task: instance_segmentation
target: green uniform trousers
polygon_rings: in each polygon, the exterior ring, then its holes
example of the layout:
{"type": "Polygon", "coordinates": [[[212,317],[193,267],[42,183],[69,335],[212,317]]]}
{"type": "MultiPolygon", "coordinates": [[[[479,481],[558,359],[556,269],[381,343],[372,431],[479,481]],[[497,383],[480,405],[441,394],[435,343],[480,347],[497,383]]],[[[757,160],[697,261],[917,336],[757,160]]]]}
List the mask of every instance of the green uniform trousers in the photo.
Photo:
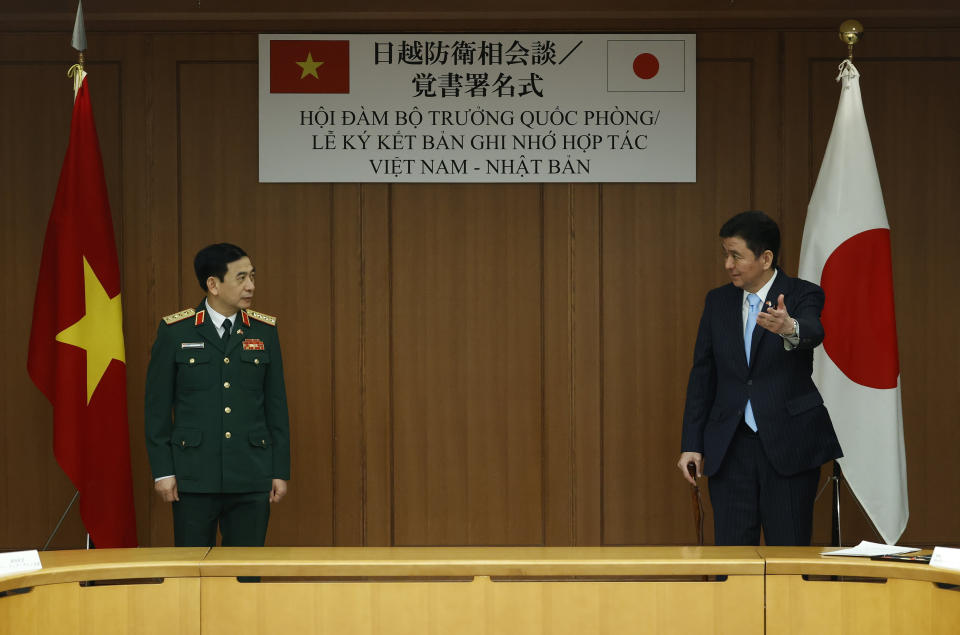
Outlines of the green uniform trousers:
{"type": "Polygon", "coordinates": [[[270,511],[269,492],[258,492],[234,494],[180,493],[178,501],[172,503],[174,522],[175,546],[180,547],[216,546],[218,525],[222,538],[222,546],[264,546],[270,511]]]}

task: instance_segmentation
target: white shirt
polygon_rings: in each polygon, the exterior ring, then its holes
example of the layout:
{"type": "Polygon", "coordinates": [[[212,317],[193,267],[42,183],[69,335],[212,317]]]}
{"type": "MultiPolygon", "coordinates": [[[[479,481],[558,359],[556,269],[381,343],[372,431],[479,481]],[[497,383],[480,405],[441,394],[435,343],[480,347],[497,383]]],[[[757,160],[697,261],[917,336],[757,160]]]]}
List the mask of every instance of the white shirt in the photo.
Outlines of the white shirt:
{"type": "Polygon", "coordinates": [[[210,319],[218,334],[222,337],[224,332],[223,323],[225,319],[230,319],[231,323],[231,328],[235,328],[237,325],[236,319],[239,312],[235,312],[232,316],[225,316],[217,312],[210,306],[208,300],[205,299],[204,303],[205,309],[210,319]]]}

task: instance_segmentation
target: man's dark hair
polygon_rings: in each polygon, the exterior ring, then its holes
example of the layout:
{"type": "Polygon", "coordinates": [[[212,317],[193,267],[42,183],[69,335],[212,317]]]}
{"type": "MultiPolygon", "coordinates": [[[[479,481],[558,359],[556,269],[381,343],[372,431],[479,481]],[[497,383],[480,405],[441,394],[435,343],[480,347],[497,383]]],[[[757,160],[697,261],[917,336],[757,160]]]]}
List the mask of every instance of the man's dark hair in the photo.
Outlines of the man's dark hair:
{"type": "Polygon", "coordinates": [[[773,253],[772,263],[773,267],[777,267],[780,244],[780,232],[777,223],[762,211],[751,210],[742,212],[734,216],[724,223],[719,232],[721,238],[739,237],[744,240],[748,248],[759,258],[765,250],[769,250],[773,253]]]}
{"type": "Polygon", "coordinates": [[[204,292],[208,291],[206,281],[211,276],[215,276],[222,282],[228,269],[228,264],[248,255],[238,246],[227,243],[216,243],[199,250],[194,259],[194,268],[199,283],[204,292]]]}

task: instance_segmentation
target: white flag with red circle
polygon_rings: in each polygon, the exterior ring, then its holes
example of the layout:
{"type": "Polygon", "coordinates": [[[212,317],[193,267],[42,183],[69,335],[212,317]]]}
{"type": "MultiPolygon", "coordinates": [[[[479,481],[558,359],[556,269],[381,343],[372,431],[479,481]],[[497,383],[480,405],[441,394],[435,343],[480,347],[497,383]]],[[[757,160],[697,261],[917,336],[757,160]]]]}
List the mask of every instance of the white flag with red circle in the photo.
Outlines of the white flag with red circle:
{"type": "Polygon", "coordinates": [[[838,79],[843,83],[837,113],[807,214],[800,257],[799,277],[821,284],[827,297],[822,316],[825,335],[823,346],[815,350],[813,375],[833,421],[844,455],[839,461],[848,484],[885,542],[894,544],[906,528],[909,513],[891,258],[890,231],[861,97],[858,71],[850,61],[843,61],[838,79]]]}
{"type": "Polygon", "coordinates": [[[662,38],[648,37],[607,41],[607,92],[685,92],[693,78],[688,78],[686,72],[686,59],[688,54],[693,56],[693,50],[689,51],[684,38],[669,39],[669,35],[662,38]]]}

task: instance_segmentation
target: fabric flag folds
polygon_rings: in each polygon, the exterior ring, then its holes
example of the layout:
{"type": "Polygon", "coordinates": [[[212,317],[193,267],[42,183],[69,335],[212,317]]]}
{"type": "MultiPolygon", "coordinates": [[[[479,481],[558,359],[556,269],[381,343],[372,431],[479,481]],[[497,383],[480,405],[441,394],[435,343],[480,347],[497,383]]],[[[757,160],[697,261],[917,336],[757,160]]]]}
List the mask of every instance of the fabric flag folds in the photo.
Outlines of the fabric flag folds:
{"type": "Polygon", "coordinates": [[[886,543],[893,544],[902,536],[909,516],[905,451],[903,433],[899,361],[896,335],[889,226],[861,97],[858,71],[849,60],[840,66],[841,94],[834,124],[807,212],[800,258],[799,277],[820,283],[827,296],[822,318],[826,335],[822,347],[815,351],[814,377],[833,421],[845,456],[839,461],[851,489],[886,543]]]}
{"type": "Polygon", "coordinates": [[[126,395],[126,374],[120,294],[120,272],[102,162],[86,79],[82,79],[74,101],[70,138],[46,232],[41,259],[29,346],[28,371],[33,381],[53,405],[55,458],[80,493],[79,505],[82,522],[96,547],[131,547],[137,544],[131,472],[126,395]]]}

